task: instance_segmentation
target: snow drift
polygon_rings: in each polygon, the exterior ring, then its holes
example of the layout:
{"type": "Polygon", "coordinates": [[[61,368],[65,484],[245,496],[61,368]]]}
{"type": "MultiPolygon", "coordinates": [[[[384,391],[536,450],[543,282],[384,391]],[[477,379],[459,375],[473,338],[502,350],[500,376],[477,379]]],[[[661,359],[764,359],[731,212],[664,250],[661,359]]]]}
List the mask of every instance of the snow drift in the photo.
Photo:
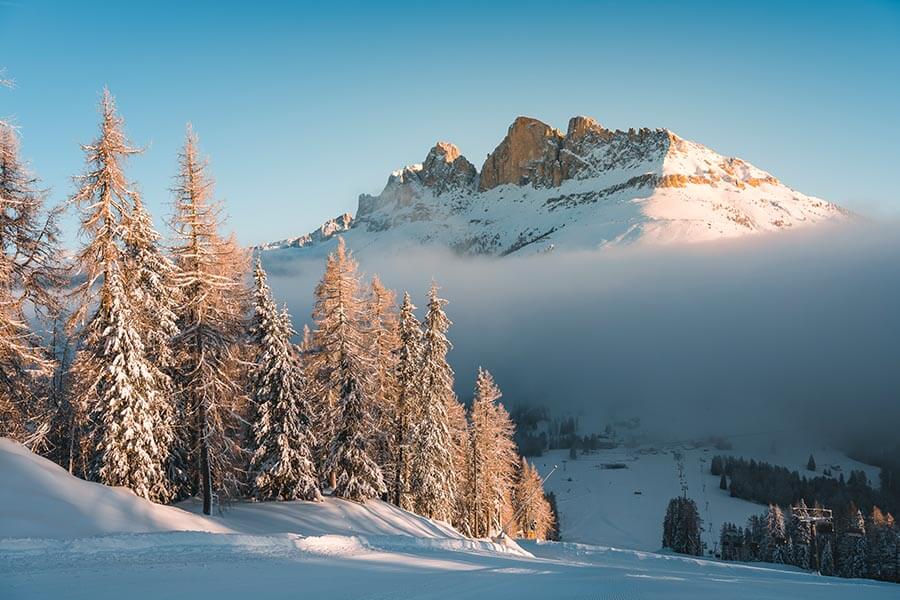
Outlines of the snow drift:
{"type": "Polygon", "coordinates": [[[174,507],[159,505],[141,498],[124,488],[114,488],[76,478],[59,466],[30,452],[27,448],[6,438],[0,438],[0,469],[5,483],[0,488],[0,537],[66,538],[119,533],[155,532],[183,530],[214,532],[228,532],[228,528],[211,520],[174,507]]]}

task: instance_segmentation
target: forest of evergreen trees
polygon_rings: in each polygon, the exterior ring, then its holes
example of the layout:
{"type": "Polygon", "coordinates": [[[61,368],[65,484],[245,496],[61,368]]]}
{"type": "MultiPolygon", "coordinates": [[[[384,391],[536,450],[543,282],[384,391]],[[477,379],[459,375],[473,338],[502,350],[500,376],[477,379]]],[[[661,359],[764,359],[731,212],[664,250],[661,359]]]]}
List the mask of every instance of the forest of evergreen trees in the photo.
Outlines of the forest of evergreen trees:
{"type": "Polygon", "coordinates": [[[710,471],[715,476],[726,475],[731,496],[763,504],[776,504],[782,506],[794,505],[803,498],[830,507],[846,507],[852,502],[868,513],[875,505],[892,513],[897,511],[900,501],[898,490],[887,481],[879,487],[872,487],[864,471],[851,471],[847,478],[841,473],[836,477],[830,472],[814,477],[801,476],[798,471],[756,460],[717,455],[711,460],[710,471]]]}
{"type": "Polygon", "coordinates": [[[479,369],[472,403],[468,411],[453,392],[454,374],[447,361],[449,320],[437,284],[431,283],[424,321],[418,320],[410,294],[404,293],[398,309],[394,294],[376,278],[364,283],[342,239],[329,257],[315,293],[313,322],[297,345],[290,315],[274,301],[262,265],[225,233],[222,206],[214,200],[212,178],[190,127],[179,158],[167,246],[126,173],[127,161],[141,152],[129,143],[111,95],[104,91],[98,139],[82,146],[87,165],[67,206],[47,210],[45,193],[19,157],[16,130],[0,122],[0,436],[11,437],[83,478],[113,486],[125,486],[144,498],[162,503],[200,496],[206,514],[232,499],[320,501],[324,493],[359,502],[379,497],[424,516],[449,522],[468,535],[482,537],[502,531],[542,539],[555,532],[553,512],[536,469],[516,452],[513,423],[500,401],[501,393],[489,372],[479,369]],[[63,260],[55,222],[66,207],[78,212],[83,243],[72,260],[63,260]]]}
{"type": "Polygon", "coordinates": [[[723,524],[720,536],[720,555],[724,560],[761,561],[794,565],[804,569],[816,570],[822,574],[850,578],[867,578],[900,583],[900,532],[892,515],[883,512],[876,506],[866,515],[852,502],[845,508],[834,512],[832,524],[825,523],[815,526],[795,516],[807,512],[807,505],[802,499],[789,511],[773,504],[763,515],[751,517],[743,529],[732,523],[723,524]]]}
{"type": "MultiPolygon", "coordinates": [[[[744,528],[731,523],[723,524],[720,539],[720,551],[723,559],[730,560],[775,562],[795,565],[805,569],[815,569],[823,574],[847,577],[866,577],[888,581],[900,581],[900,531],[891,513],[897,505],[895,490],[888,485],[877,488],[871,487],[864,471],[852,471],[846,480],[841,472],[837,478],[825,474],[811,478],[803,477],[797,472],[763,462],[732,457],[716,456],[711,461],[711,473],[719,477],[732,496],[770,505],[765,515],[751,517],[744,528]],[[807,510],[806,497],[816,506],[832,510],[831,522],[823,524],[812,532],[812,525],[797,518],[794,513],[804,514],[807,510]]],[[[815,459],[811,455],[807,470],[816,470],[815,459]]]]}

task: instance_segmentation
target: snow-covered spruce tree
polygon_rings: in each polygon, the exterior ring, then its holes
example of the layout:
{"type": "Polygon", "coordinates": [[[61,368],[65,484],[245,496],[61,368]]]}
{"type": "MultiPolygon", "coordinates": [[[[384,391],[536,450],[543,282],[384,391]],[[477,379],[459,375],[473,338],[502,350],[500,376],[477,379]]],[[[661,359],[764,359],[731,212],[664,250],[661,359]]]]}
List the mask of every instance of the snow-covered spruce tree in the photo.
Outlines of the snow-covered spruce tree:
{"type": "Polygon", "coordinates": [[[453,439],[449,414],[451,403],[458,403],[453,390],[453,372],[445,357],[452,346],[446,336],[451,323],[444,312],[445,300],[439,297],[437,285],[433,282],[429,294],[428,311],[425,319],[420,377],[419,409],[415,425],[411,430],[410,443],[412,473],[410,488],[414,510],[420,515],[449,522],[454,516],[458,498],[457,475],[454,471],[453,439]]]}
{"type": "MultiPolygon", "coordinates": [[[[157,381],[156,388],[161,396],[163,408],[168,411],[167,420],[173,424],[172,436],[184,434],[183,427],[174,427],[174,423],[184,423],[184,415],[180,413],[173,380],[175,361],[172,343],[178,332],[176,309],[180,292],[175,283],[176,270],[173,262],[164,254],[160,245],[161,238],[139,196],[135,196],[130,213],[124,221],[125,228],[124,241],[126,269],[129,275],[128,291],[134,311],[134,325],[144,345],[146,357],[153,368],[152,375],[157,381]]],[[[189,483],[187,457],[182,451],[186,446],[184,438],[172,443],[172,451],[166,462],[166,469],[174,497],[182,496],[187,492],[189,483]]]]}
{"type": "Polygon", "coordinates": [[[475,394],[470,415],[467,487],[464,491],[466,498],[467,531],[474,537],[486,537],[502,528],[501,515],[504,503],[513,487],[517,460],[515,445],[512,439],[514,428],[508,415],[503,406],[497,403],[502,394],[488,371],[479,367],[476,382],[475,394]]]}
{"type": "Polygon", "coordinates": [[[89,413],[94,429],[91,437],[96,451],[91,467],[92,478],[108,485],[128,487],[138,495],[162,503],[172,496],[165,468],[172,437],[172,426],[164,392],[159,389],[154,367],[146,358],[140,336],[134,325],[137,319],[117,263],[112,263],[106,274],[98,310],[87,327],[87,335],[80,352],[83,357],[93,350],[92,360],[99,368],[94,389],[96,394],[89,413]]]}
{"type": "Polygon", "coordinates": [[[384,286],[376,275],[372,280],[369,292],[363,308],[368,341],[369,362],[371,369],[369,393],[376,433],[373,437],[375,457],[382,471],[389,499],[397,496],[394,489],[396,452],[393,446],[394,442],[393,425],[396,421],[397,399],[397,381],[396,376],[397,352],[399,345],[398,318],[394,292],[384,286]]]}
{"type": "Polygon", "coordinates": [[[702,546],[700,538],[700,532],[702,523],[696,504],[692,499],[683,496],[670,499],[663,524],[663,538],[662,543],[663,547],[668,548],[680,553],[698,556],[702,555],[702,546]]]}
{"type": "Polygon", "coordinates": [[[822,549],[819,567],[819,570],[822,575],[829,576],[836,575],[832,542],[829,538],[825,543],[822,549]]]}
{"type": "Polygon", "coordinates": [[[59,268],[56,220],[60,209],[52,209],[44,216],[44,193],[37,188],[37,181],[20,159],[18,137],[12,126],[0,121],[0,436],[8,436],[37,448],[46,434],[52,415],[46,400],[46,380],[53,370],[53,361],[29,326],[24,307],[29,304],[37,316],[51,319],[60,310],[56,293],[62,282],[59,268]]]}
{"type": "Polygon", "coordinates": [[[839,573],[842,577],[851,578],[867,577],[867,567],[866,562],[867,546],[865,520],[861,512],[857,509],[850,517],[848,527],[841,537],[839,573]]]}
{"type": "MultiPolygon", "coordinates": [[[[329,445],[325,469],[334,476],[334,495],[346,499],[362,502],[386,493],[386,489],[381,470],[373,457],[372,430],[374,423],[370,408],[367,404],[362,383],[355,377],[351,376],[343,378],[343,386],[338,394],[337,406],[339,418],[334,437],[329,445]]],[[[353,371],[348,355],[344,355],[341,371],[353,371]]]]}
{"type": "Polygon", "coordinates": [[[336,496],[363,502],[386,492],[382,472],[375,459],[373,404],[371,397],[371,378],[372,370],[367,343],[364,313],[359,295],[359,281],[356,262],[347,250],[343,239],[339,237],[337,249],[328,258],[325,272],[315,291],[316,301],[313,314],[316,327],[313,336],[313,348],[309,363],[310,374],[314,379],[318,417],[315,430],[322,443],[320,447],[322,471],[329,480],[336,496]]]}
{"type": "Polygon", "coordinates": [[[254,314],[250,332],[250,341],[255,354],[250,376],[250,389],[254,418],[252,422],[252,436],[253,450],[250,467],[252,479],[252,495],[259,500],[321,500],[319,481],[313,462],[315,443],[311,428],[310,411],[304,391],[302,374],[291,339],[294,334],[287,311],[279,312],[272,298],[261,263],[257,261],[255,272],[254,314]]]}
{"type": "Polygon", "coordinates": [[[160,390],[155,368],[148,359],[137,327],[139,316],[133,305],[133,297],[126,291],[124,243],[125,222],[136,203],[136,194],[125,177],[122,162],[137,151],[129,145],[123,131],[123,121],[116,113],[112,96],[105,90],[101,105],[102,120],[100,136],[95,143],[83,146],[87,156],[88,170],[79,180],[82,185],[71,200],[81,208],[81,230],[88,240],[77,256],[78,264],[86,279],[75,291],[80,301],[75,317],[88,320],[81,334],[81,345],[71,369],[80,413],[88,415],[90,426],[86,440],[92,448],[88,476],[108,485],[128,486],[138,495],[157,501],[167,501],[171,495],[165,472],[165,463],[172,440],[171,427],[165,396],[160,390]]]}
{"type": "MultiPolygon", "coordinates": [[[[790,539],[791,551],[790,563],[802,569],[809,569],[811,565],[812,549],[812,533],[809,524],[803,522],[796,518],[792,514],[790,517],[788,538],[790,539]]],[[[797,508],[804,510],[808,507],[802,498],[798,503],[797,508]]]]}
{"type": "Polygon", "coordinates": [[[878,506],[874,506],[866,522],[866,568],[867,576],[874,579],[887,579],[886,575],[891,569],[894,558],[888,537],[894,537],[885,515],[878,506]]]}
{"type": "Polygon", "coordinates": [[[521,537],[533,537],[537,539],[547,539],[553,528],[554,520],[550,505],[545,496],[541,478],[536,469],[523,456],[520,460],[515,488],[513,505],[517,528],[521,537]]]}
{"type": "Polygon", "coordinates": [[[393,452],[391,500],[395,505],[408,510],[413,508],[408,492],[410,473],[409,440],[411,426],[418,413],[420,390],[420,368],[422,352],[422,333],[421,326],[414,312],[416,308],[412,303],[409,293],[405,291],[400,310],[398,330],[398,345],[395,377],[396,385],[395,406],[392,412],[393,420],[391,428],[393,439],[391,446],[393,452]]]}
{"type": "Polygon", "coordinates": [[[789,564],[791,561],[791,553],[783,512],[778,505],[771,504],[766,516],[765,551],[765,561],[770,562],[789,564]]]}
{"type": "Polygon", "coordinates": [[[243,281],[246,271],[246,256],[232,239],[224,238],[219,233],[222,222],[220,205],[211,201],[213,185],[206,172],[207,163],[198,156],[196,137],[189,127],[184,148],[179,157],[180,169],[176,186],[172,225],[176,239],[172,251],[176,268],[175,284],[180,294],[177,310],[179,333],[174,340],[177,392],[186,430],[178,437],[187,441],[188,447],[181,450],[189,458],[191,493],[202,493],[204,514],[210,514],[214,490],[227,496],[235,494],[240,482],[239,471],[243,460],[241,451],[244,433],[242,414],[245,404],[236,346],[244,330],[246,291],[243,281]]]}

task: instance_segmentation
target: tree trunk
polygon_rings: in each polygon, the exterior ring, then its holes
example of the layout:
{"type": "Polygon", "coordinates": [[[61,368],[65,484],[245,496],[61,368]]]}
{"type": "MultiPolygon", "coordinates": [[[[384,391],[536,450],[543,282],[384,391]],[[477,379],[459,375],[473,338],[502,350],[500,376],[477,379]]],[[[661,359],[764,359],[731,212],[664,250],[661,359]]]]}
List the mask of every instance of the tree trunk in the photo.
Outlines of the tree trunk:
{"type": "Polygon", "coordinates": [[[396,506],[401,507],[402,486],[404,485],[402,474],[404,466],[404,453],[403,449],[404,431],[404,424],[405,418],[402,412],[403,408],[401,408],[401,414],[396,437],[397,453],[397,459],[395,467],[395,484],[394,503],[396,506]]]}
{"type": "Polygon", "coordinates": [[[202,403],[199,409],[200,417],[200,474],[202,483],[203,503],[203,512],[206,516],[211,514],[211,471],[209,461],[208,432],[206,425],[206,410],[202,403]]]}

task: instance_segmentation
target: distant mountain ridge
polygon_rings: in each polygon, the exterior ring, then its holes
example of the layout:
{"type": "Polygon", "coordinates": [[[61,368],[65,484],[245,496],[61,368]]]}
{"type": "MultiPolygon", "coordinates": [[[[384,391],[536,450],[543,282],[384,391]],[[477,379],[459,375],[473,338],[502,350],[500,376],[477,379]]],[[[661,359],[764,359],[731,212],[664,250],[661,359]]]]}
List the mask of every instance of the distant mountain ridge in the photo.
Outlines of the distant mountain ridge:
{"type": "Polygon", "coordinates": [[[410,165],[391,174],[379,195],[360,194],[356,216],[345,214],[329,221],[313,233],[260,246],[262,250],[302,249],[328,251],[332,238],[340,232],[352,248],[400,249],[420,244],[447,247],[461,254],[503,255],[546,251],[558,247],[569,249],[594,249],[609,245],[641,243],[663,244],[690,243],[807,226],[848,217],[849,213],[835,204],[792,190],[770,174],[740,159],[723,156],[698,143],[687,141],[667,129],[609,130],[589,117],[577,116],[570,119],[566,134],[534,118],[518,117],[509,128],[506,136],[486,159],[480,171],[449,142],[437,142],[421,164],[410,165]]]}

